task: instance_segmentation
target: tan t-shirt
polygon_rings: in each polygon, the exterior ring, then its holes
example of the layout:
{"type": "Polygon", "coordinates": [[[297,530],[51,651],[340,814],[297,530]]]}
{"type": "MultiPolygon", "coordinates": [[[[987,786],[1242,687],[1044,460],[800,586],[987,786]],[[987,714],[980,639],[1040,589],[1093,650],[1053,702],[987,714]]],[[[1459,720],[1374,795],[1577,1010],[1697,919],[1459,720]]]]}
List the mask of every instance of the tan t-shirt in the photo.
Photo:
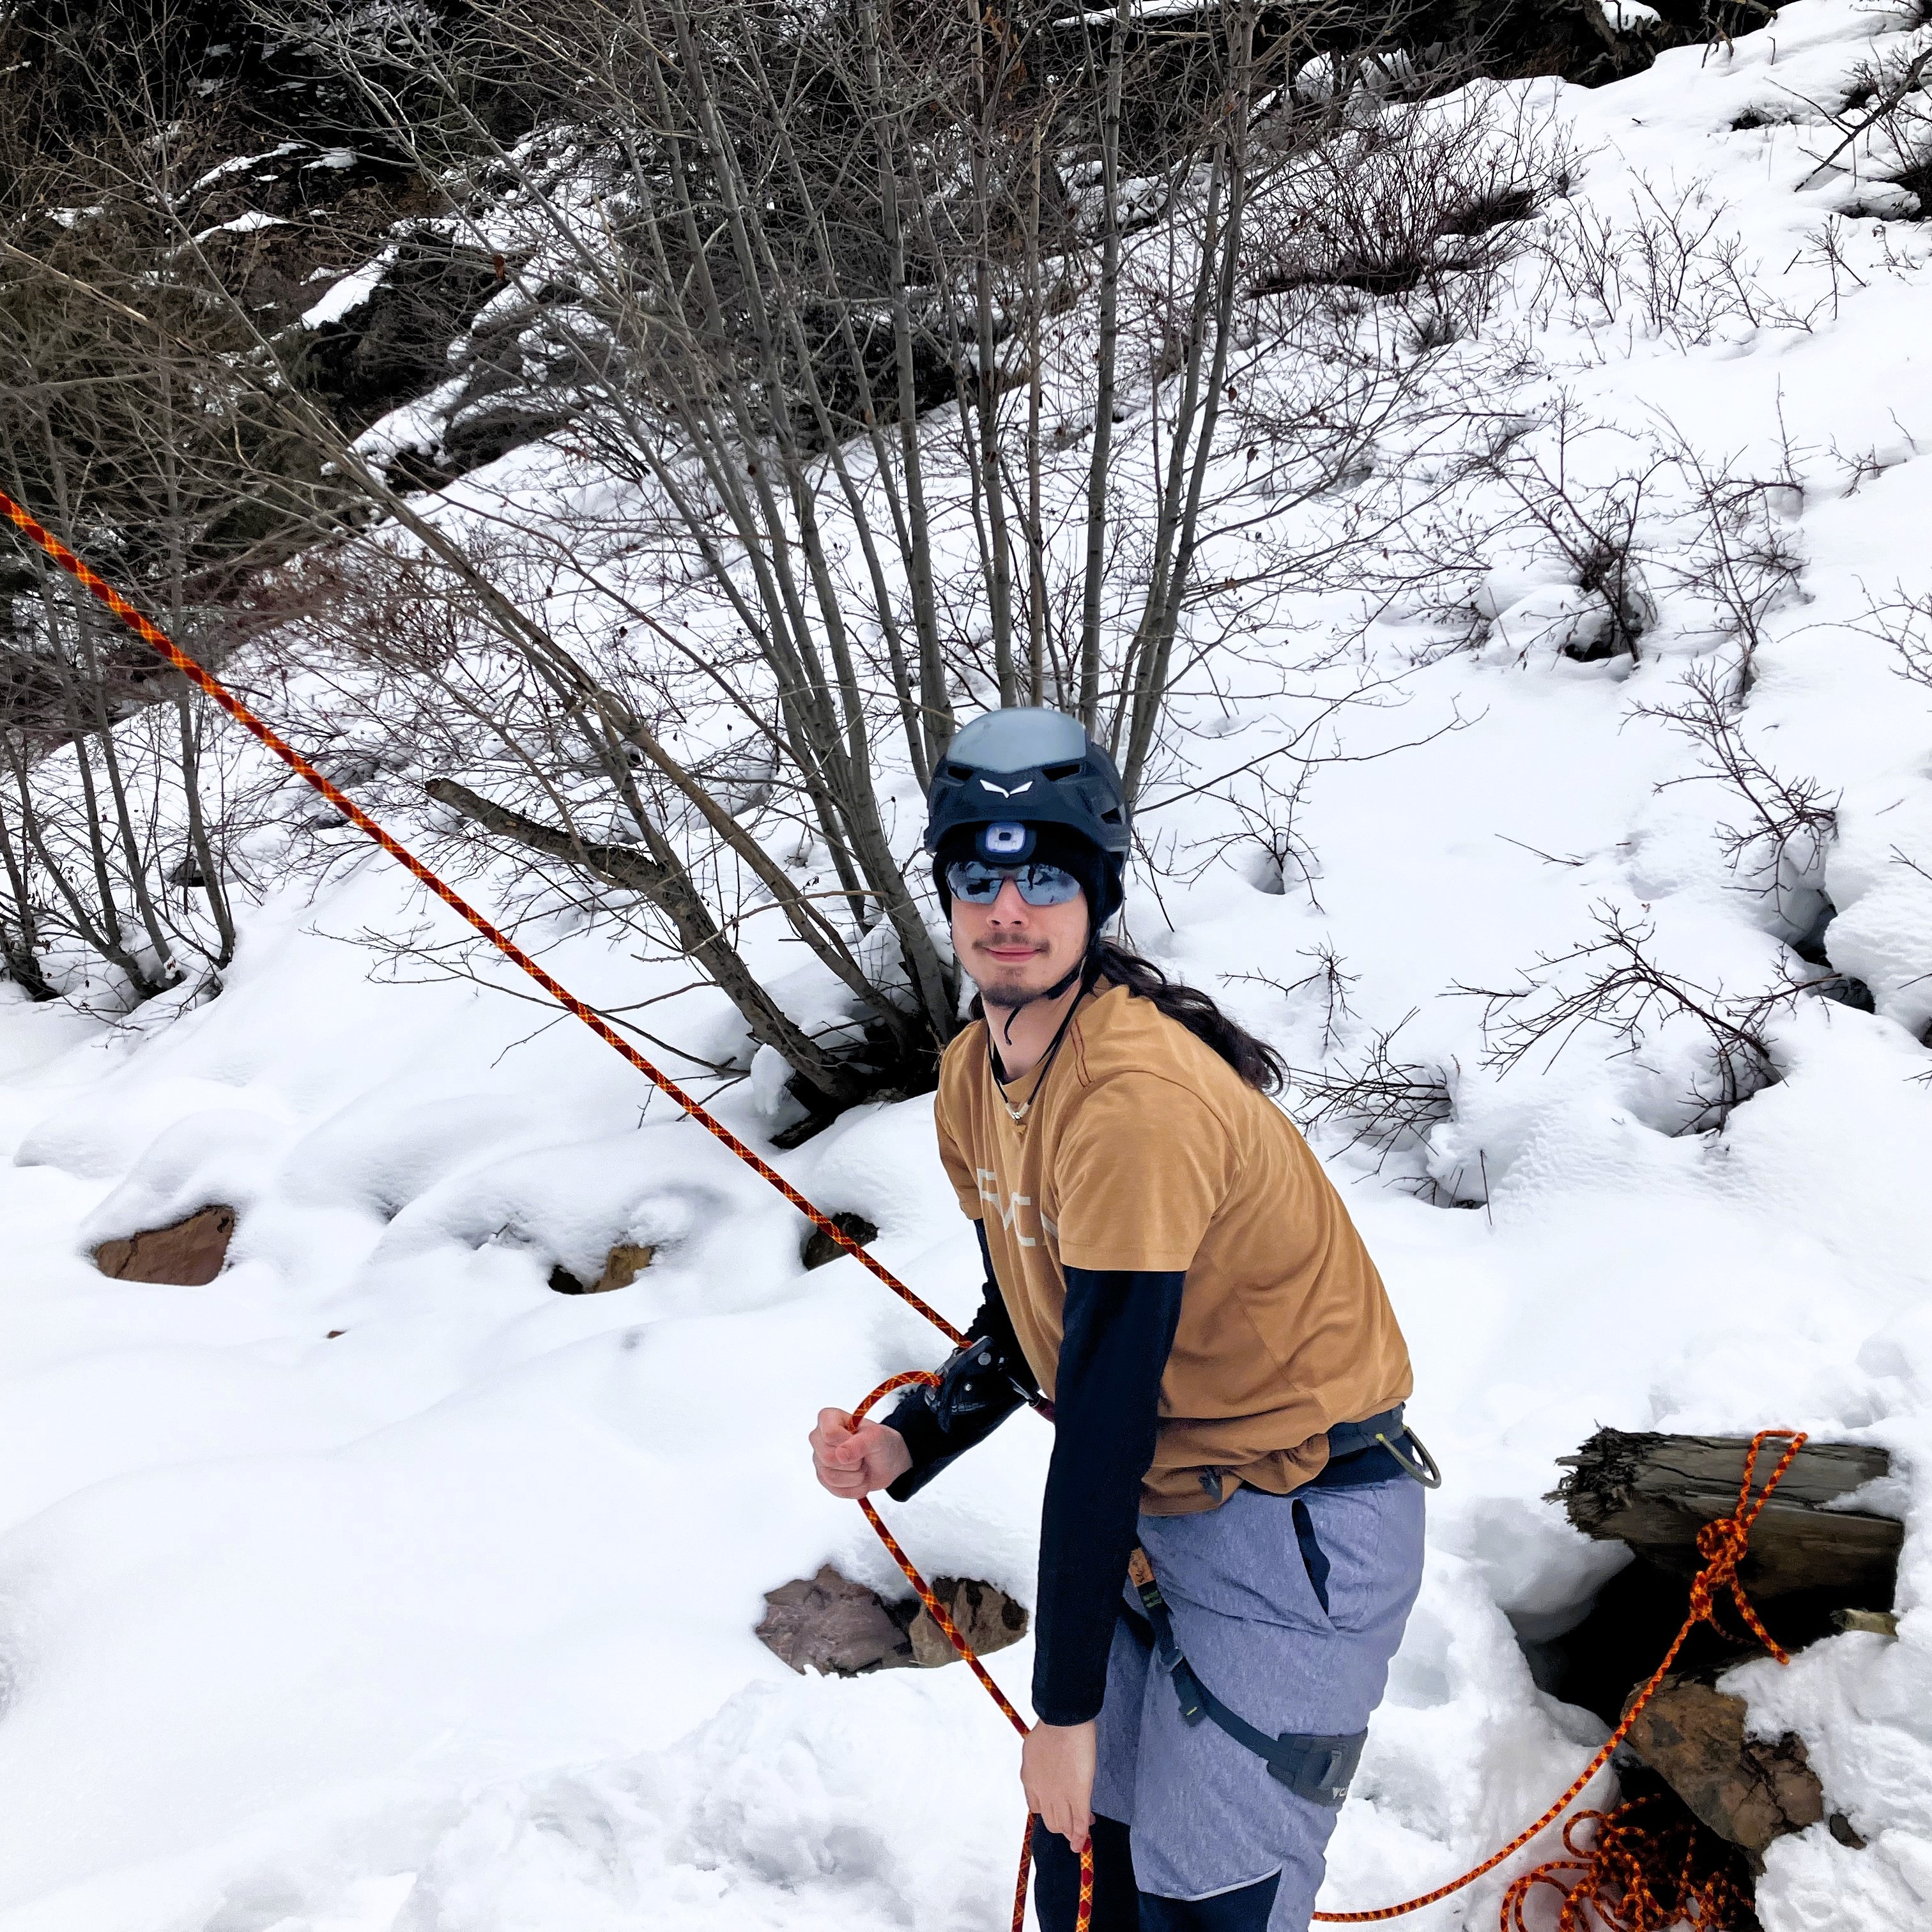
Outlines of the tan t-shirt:
{"type": "Polygon", "coordinates": [[[1293,1124],[1206,1045],[1147,1000],[1104,981],[1081,1002],[1054,1063],[1009,1087],[1016,1106],[1039,1090],[1021,1121],[1012,1120],[988,1066],[986,1024],[972,1024],[950,1044],[942,1062],[935,1114],[941,1156],[967,1215],[983,1222],[998,1284],[1030,1368],[1050,1398],[1062,1339],[1064,1268],[1186,1272],[1179,1325],[1162,1384],[1156,1450],[1142,1485],[1142,1508],[1160,1515],[1214,1508],[1240,1484],[1284,1494],[1318,1474],[1328,1458],[1327,1429],[1384,1412],[1412,1391],[1407,1348],[1378,1275],[1334,1187],[1293,1124]]]}

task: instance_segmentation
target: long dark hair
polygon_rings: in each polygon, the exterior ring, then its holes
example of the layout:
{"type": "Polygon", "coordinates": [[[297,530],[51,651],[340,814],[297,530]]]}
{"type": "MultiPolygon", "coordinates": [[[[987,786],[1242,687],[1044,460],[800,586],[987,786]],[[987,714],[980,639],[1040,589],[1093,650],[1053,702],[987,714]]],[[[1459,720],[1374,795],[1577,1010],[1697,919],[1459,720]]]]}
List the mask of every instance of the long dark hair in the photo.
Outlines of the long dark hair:
{"type": "Polygon", "coordinates": [[[1287,1065],[1276,1051],[1232,1020],[1204,992],[1171,981],[1157,964],[1111,941],[1097,938],[1090,948],[1089,974],[1126,986],[1131,997],[1148,999],[1160,1012],[1193,1034],[1236,1071],[1245,1083],[1264,1094],[1277,1093],[1285,1084],[1287,1065]]]}

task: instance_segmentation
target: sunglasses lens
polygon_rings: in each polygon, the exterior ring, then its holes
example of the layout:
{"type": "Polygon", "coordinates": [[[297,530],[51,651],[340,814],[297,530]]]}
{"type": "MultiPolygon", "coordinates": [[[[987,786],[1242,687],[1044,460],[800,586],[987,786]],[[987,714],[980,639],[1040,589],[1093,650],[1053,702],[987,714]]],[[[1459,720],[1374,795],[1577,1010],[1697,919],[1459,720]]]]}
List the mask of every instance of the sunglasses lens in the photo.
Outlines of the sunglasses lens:
{"type": "Polygon", "coordinates": [[[946,883],[953,896],[974,904],[991,904],[997,900],[1007,879],[1013,879],[1025,904],[1036,908],[1069,903],[1082,890],[1078,879],[1060,867],[1038,863],[1012,868],[996,868],[975,860],[956,862],[947,868],[946,883]]]}
{"type": "Polygon", "coordinates": [[[976,860],[963,860],[955,862],[947,868],[946,882],[953,896],[975,904],[990,904],[996,900],[1006,878],[1013,875],[1010,872],[986,866],[976,860]]]}
{"type": "Polygon", "coordinates": [[[1030,906],[1041,907],[1070,902],[1082,890],[1074,875],[1058,867],[1042,864],[1031,864],[1019,869],[1016,880],[1022,897],[1030,906]]]}

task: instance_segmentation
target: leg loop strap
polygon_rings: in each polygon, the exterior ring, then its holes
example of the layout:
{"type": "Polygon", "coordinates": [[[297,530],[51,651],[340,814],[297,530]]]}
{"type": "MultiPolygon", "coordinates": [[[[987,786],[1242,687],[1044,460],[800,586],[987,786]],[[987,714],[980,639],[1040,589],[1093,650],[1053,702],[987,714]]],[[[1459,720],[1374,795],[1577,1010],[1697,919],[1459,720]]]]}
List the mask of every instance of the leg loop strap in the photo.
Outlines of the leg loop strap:
{"type": "Polygon", "coordinates": [[[1270,1775],[1309,1801],[1334,1810],[1342,1805],[1366,1742],[1367,1730],[1347,1736],[1264,1732],[1228,1708],[1206,1687],[1177,1645],[1170,1614],[1144,1550],[1136,1546],[1130,1560],[1130,1574],[1153,1631],[1160,1664],[1171,1676],[1184,1720],[1191,1725],[1208,1720],[1265,1762],[1270,1775]]]}

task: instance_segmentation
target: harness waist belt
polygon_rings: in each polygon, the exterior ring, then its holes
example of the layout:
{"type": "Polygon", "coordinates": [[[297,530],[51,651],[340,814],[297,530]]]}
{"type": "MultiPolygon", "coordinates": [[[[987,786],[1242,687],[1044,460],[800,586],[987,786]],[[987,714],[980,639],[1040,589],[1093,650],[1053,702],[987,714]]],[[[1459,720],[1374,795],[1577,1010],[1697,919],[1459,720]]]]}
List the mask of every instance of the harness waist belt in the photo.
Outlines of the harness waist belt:
{"type": "Polygon", "coordinates": [[[1376,1445],[1378,1436],[1396,1441],[1403,1433],[1405,1406],[1399,1402],[1392,1408],[1363,1420],[1337,1424],[1326,1430],[1330,1460],[1340,1460],[1376,1445]]]}

